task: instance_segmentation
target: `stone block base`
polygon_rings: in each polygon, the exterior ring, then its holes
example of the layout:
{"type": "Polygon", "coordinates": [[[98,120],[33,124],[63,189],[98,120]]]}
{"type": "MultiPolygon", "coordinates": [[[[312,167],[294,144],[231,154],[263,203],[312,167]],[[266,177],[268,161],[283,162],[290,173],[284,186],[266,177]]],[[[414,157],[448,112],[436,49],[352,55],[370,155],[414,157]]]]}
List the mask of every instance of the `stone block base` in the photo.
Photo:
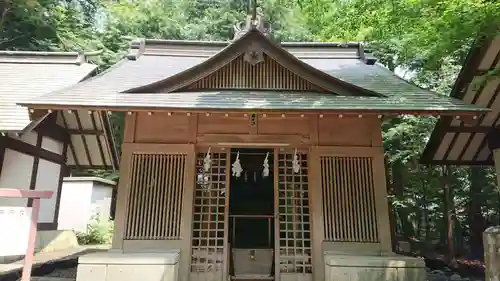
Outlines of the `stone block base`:
{"type": "Polygon", "coordinates": [[[331,254],[325,253],[325,281],[426,281],[425,261],[415,258],[400,256],[352,256],[331,254]]]}
{"type": "Polygon", "coordinates": [[[77,281],[164,281],[178,281],[178,273],[179,251],[147,253],[124,253],[111,251],[106,253],[98,253],[88,254],[80,257],[77,272],[77,281]]]}
{"type": "MultiPolygon", "coordinates": [[[[73,231],[69,230],[46,230],[42,231],[37,231],[36,241],[35,246],[35,253],[47,253],[66,250],[75,248],[79,247],[76,235],[73,231]]],[[[18,261],[24,258],[24,255],[17,255],[15,256],[0,256],[0,264],[10,263],[18,261]]]]}
{"type": "Polygon", "coordinates": [[[59,251],[73,248],[77,248],[79,246],[75,232],[71,230],[50,230],[48,231],[38,231],[37,235],[35,248],[36,252],[41,252],[45,253],[59,251]]]}

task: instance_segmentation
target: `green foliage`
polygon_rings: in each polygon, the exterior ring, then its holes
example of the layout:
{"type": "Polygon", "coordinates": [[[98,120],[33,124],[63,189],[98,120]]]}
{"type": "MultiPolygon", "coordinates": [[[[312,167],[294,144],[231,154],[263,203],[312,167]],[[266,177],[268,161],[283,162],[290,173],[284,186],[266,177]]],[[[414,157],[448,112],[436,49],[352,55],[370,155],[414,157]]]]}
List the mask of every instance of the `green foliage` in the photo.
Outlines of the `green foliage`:
{"type": "Polygon", "coordinates": [[[89,223],[85,232],[77,232],[76,234],[78,242],[81,245],[109,244],[111,244],[113,235],[114,223],[110,220],[106,221],[102,221],[97,217],[93,217],[89,223]]]}

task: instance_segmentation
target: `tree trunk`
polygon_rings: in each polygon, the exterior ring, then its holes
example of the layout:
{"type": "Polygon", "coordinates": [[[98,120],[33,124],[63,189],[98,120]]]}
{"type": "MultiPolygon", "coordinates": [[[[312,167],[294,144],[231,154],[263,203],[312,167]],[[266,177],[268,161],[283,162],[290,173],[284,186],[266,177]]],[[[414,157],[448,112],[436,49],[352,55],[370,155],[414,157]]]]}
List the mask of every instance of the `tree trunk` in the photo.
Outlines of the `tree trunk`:
{"type": "MultiPolygon", "coordinates": [[[[404,180],[403,173],[404,167],[401,163],[397,162],[392,165],[392,177],[393,181],[392,183],[393,189],[397,199],[403,199],[404,195],[404,180]]],[[[399,219],[401,223],[403,234],[406,238],[413,237],[414,235],[414,227],[409,219],[409,214],[407,208],[401,207],[397,209],[399,219]]]]}
{"type": "Polygon", "coordinates": [[[448,264],[453,264],[455,259],[454,236],[454,226],[455,222],[454,209],[454,196],[451,184],[450,185],[449,175],[450,171],[445,165],[442,169],[442,180],[443,180],[445,211],[444,215],[446,222],[447,227],[446,228],[446,247],[447,245],[446,254],[446,260],[448,264]]]}
{"type": "Polygon", "coordinates": [[[484,168],[480,167],[470,167],[469,179],[471,184],[469,197],[470,199],[468,219],[469,219],[470,239],[470,250],[473,257],[482,256],[482,234],[485,228],[485,220],[482,212],[482,208],[484,204],[484,198],[482,195],[483,187],[487,184],[485,175],[484,168]]]}
{"type": "Polygon", "coordinates": [[[430,235],[431,232],[429,218],[429,212],[427,204],[427,202],[426,202],[424,210],[424,214],[425,232],[425,236],[424,238],[425,242],[425,246],[426,252],[429,250],[432,243],[430,235]]]}
{"type": "MultiPolygon", "coordinates": [[[[396,223],[395,214],[392,207],[392,200],[390,196],[388,199],[389,221],[391,232],[390,230],[391,238],[391,244],[392,250],[393,252],[397,252],[397,244],[398,242],[396,238],[396,223]]],[[[393,188],[391,184],[391,182],[389,170],[389,166],[387,160],[388,159],[384,159],[387,189],[387,194],[392,196],[393,192],[393,188]]]]}

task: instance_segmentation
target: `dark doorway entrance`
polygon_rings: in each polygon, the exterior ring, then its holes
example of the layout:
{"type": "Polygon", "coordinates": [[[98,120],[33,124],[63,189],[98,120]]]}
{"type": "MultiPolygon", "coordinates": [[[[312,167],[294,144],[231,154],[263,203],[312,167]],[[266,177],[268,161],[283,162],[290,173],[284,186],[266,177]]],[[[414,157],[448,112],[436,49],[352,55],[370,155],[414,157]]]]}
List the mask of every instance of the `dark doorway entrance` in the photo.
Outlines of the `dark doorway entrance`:
{"type": "Polygon", "coordinates": [[[239,158],[243,171],[239,177],[232,176],[230,180],[229,213],[229,242],[231,254],[230,271],[234,279],[272,279],[273,274],[274,248],[274,180],[273,151],[269,149],[231,149],[231,163],[235,163],[239,151],[239,158]],[[266,155],[268,160],[269,172],[267,177],[263,172],[266,155]]]}

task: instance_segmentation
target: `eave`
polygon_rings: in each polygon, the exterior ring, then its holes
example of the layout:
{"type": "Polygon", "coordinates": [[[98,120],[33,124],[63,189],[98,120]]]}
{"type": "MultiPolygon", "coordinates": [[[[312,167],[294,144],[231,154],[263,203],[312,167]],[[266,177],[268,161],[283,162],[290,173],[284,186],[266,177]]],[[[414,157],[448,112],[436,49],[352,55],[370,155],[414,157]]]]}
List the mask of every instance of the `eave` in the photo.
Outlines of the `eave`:
{"type": "Polygon", "coordinates": [[[500,122],[500,77],[485,77],[485,74],[496,68],[500,68],[500,35],[479,38],[471,49],[454,85],[451,96],[471,104],[487,107],[491,111],[471,123],[465,124],[451,118],[441,118],[434,129],[421,157],[420,163],[425,164],[448,165],[493,165],[491,148],[500,147],[490,136],[497,133],[500,122]]]}

